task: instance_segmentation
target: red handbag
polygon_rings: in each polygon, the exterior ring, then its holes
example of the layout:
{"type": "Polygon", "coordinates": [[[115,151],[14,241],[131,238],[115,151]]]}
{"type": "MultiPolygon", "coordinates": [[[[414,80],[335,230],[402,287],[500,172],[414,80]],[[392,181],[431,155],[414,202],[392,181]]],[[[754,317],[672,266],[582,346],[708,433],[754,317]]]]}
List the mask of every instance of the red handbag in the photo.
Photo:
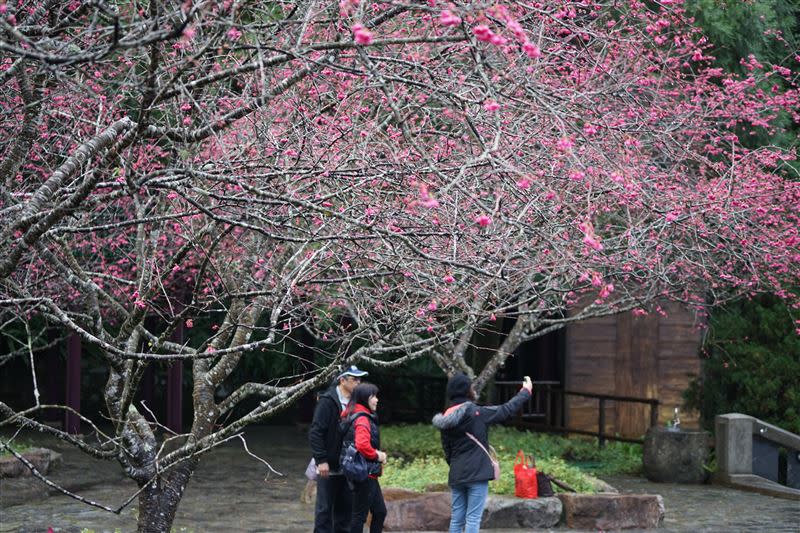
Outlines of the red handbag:
{"type": "Polygon", "coordinates": [[[515,488],[515,495],[520,498],[526,498],[530,499],[537,498],[538,494],[537,472],[533,460],[526,457],[523,451],[519,449],[514,466],[515,488]]]}

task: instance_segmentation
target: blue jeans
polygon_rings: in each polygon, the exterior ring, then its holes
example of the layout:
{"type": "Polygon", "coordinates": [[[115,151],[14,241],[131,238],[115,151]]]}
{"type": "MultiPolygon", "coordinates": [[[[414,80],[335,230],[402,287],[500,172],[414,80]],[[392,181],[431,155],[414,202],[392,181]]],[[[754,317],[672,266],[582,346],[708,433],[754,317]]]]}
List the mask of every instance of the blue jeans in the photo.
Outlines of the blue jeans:
{"type": "Polygon", "coordinates": [[[488,481],[482,481],[473,483],[455,486],[451,487],[451,517],[449,533],[461,533],[463,530],[466,533],[478,533],[484,508],[488,494],[488,481]]]}

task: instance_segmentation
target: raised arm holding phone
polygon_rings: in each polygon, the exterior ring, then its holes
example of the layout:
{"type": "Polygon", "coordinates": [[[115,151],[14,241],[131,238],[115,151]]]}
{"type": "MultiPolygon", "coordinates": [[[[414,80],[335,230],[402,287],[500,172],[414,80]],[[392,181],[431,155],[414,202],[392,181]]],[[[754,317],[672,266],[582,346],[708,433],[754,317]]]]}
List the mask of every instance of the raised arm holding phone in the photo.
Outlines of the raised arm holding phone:
{"type": "Polygon", "coordinates": [[[441,431],[442,445],[446,460],[450,466],[448,481],[452,495],[450,533],[477,533],[488,493],[488,482],[494,478],[494,468],[489,452],[488,431],[490,425],[503,422],[521,409],[532,393],[532,382],[529,376],[524,376],[520,391],[505,404],[494,406],[481,406],[475,403],[476,399],[471,380],[465,374],[452,375],[447,384],[449,408],[433,418],[433,425],[441,431]]]}

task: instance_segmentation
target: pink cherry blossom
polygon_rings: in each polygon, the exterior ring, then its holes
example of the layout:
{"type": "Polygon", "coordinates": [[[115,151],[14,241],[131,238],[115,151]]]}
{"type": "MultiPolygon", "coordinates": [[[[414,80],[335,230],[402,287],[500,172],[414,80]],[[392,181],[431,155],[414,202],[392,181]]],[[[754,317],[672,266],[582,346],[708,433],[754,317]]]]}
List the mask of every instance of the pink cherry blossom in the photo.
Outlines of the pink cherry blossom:
{"type": "Polygon", "coordinates": [[[196,30],[195,27],[191,26],[187,26],[183,31],[182,39],[185,41],[190,41],[194,38],[196,34],[196,30]]]}
{"type": "Polygon", "coordinates": [[[529,42],[525,42],[522,47],[525,54],[532,59],[536,59],[540,58],[542,54],[541,50],[538,46],[533,43],[529,42]]]}
{"type": "Polygon", "coordinates": [[[563,137],[558,140],[556,144],[556,148],[561,151],[569,151],[574,145],[574,141],[567,137],[563,137]]]}
{"type": "Polygon", "coordinates": [[[491,41],[494,34],[490,28],[484,24],[480,24],[473,28],[473,33],[479,41],[487,42],[491,41]]]}
{"type": "Polygon", "coordinates": [[[440,14],[440,21],[443,25],[448,26],[458,26],[461,22],[461,18],[455,15],[449,10],[445,8],[440,14]]]}
{"type": "Polygon", "coordinates": [[[242,32],[238,29],[235,27],[231,27],[226,34],[227,38],[231,41],[238,41],[242,36],[242,32]]]}
{"type": "Polygon", "coordinates": [[[482,214],[483,215],[478,215],[475,219],[475,221],[479,226],[484,227],[488,226],[492,223],[492,219],[488,215],[482,214]]]}
{"type": "Polygon", "coordinates": [[[357,44],[364,45],[369,45],[373,40],[373,34],[368,30],[361,24],[355,24],[352,28],[354,39],[357,44]]]}

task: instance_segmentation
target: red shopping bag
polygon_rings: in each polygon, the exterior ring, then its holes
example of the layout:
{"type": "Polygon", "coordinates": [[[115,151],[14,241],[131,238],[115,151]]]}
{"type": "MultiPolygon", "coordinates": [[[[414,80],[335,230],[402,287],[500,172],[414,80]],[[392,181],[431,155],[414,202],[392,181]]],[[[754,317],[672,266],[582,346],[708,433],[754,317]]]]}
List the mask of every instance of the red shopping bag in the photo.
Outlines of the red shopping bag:
{"type": "Polygon", "coordinates": [[[526,457],[523,451],[519,449],[514,467],[515,485],[515,495],[520,498],[527,498],[531,499],[536,498],[538,494],[537,473],[534,463],[526,457]]]}

